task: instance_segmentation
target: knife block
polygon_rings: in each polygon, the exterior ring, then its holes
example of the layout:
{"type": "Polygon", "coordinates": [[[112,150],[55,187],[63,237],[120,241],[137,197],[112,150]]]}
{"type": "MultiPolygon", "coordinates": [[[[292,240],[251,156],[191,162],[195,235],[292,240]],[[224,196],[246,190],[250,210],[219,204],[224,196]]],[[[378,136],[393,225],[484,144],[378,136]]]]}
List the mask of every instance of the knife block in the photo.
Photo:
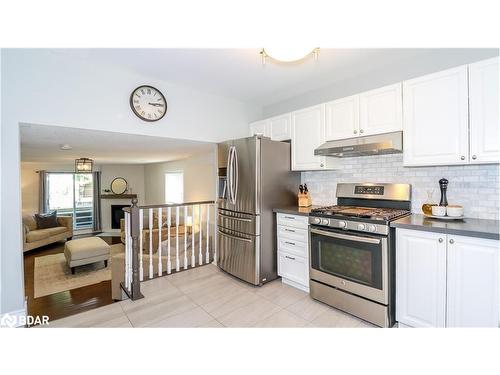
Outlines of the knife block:
{"type": "Polygon", "coordinates": [[[312,205],[312,203],[311,198],[309,193],[299,193],[298,196],[298,206],[301,207],[308,207],[312,205]]]}

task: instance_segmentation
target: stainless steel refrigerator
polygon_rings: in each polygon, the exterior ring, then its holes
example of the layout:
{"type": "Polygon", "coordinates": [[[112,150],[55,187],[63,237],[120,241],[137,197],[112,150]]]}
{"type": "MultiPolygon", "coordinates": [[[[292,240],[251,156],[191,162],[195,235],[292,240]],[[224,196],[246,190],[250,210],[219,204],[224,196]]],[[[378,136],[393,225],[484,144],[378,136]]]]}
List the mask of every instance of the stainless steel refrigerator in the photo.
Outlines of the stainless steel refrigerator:
{"type": "Polygon", "coordinates": [[[258,286],[277,278],[276,224],[273,208],[293,205],[297,204],[297,191],[300,179],[299,173],[290,171],[290,143],[273,141],[266,137],[256,136],[224,142],[218,145],[218,231],[217,240],[218,266],[225,271],[243,280],[258,286]]]}

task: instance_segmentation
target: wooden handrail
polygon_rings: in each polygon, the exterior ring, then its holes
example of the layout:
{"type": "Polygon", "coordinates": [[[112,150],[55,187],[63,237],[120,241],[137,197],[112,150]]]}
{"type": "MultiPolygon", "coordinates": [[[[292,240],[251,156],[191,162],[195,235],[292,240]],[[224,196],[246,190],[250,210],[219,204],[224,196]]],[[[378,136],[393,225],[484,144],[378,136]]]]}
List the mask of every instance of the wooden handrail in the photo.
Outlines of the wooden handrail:
{"type": "Polygon", "coordinates": [[[142,209],[157,208],[179,207],[206,204],[214,204],[217,202],[213,201],[198,201],[194,202],[190,202],[171,204],[161,204],[149,205],[137,206],[142,209]]]}

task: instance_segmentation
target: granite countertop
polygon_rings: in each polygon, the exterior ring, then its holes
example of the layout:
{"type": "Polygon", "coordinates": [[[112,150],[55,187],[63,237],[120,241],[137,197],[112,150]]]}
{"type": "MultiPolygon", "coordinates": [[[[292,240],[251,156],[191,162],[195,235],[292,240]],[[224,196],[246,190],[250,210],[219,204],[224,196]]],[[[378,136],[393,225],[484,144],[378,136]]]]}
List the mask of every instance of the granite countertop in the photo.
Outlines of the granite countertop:
{"type": "Polygon", "coordinates": [[[447,234],[452,234],[498,240],[500,239],[499,230],[500,221],[493,220],[466,218],[462,220],[447,220],[447,221],[436,219],[428,218],[421,214],[413,214],[391,222],[391,227],[417,230],[442,233],[447,234]]]}
{"type": "Polygon", "coordinates": [[[285,207],[274,208],[272,212],[279,213],[290,214],[294,215],[309,216],[310,213],[313,208],[321,207],[319,206],[300,207],[296,206],[289,206],[285,207]]]}

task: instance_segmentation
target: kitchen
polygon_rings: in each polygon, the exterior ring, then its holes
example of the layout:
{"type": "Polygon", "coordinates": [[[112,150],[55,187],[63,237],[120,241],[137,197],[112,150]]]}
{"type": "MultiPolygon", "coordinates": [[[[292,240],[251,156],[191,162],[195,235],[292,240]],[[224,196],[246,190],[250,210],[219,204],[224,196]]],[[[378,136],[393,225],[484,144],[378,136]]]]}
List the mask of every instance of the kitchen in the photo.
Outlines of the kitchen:
{"type": "Polygon", "coordinates": [[[252,152],[240,141],[225,143],[219,154],[219,247],[222,269],[255,285],[261,285],[281,275],[283,282],[310,293],[311,297],[382,327],[498,327],[500,323],[499,181],[498,168],[500,157],[498,102],[498,81],[499,59],[495,57],[458,66],[261,120],[248,125],[252,152]],[[307,199],[303,207],[297,207],[298,184],[307,184],[314,206],[307,199]],[[290,172],[283,178],[283,166],[289,167],[290,172]],[[280,172],[279,184],[271,177],[280,172]],[[275,185],[271,190],[265,189],[271,180],[275,185]],[[243,242],[251,245],[244,250],[239,246],[243,242]],[[241,186],[252,187],[242,194],[241,186]],[[253,223],[243,229],[242,222],[253,223]]]}

